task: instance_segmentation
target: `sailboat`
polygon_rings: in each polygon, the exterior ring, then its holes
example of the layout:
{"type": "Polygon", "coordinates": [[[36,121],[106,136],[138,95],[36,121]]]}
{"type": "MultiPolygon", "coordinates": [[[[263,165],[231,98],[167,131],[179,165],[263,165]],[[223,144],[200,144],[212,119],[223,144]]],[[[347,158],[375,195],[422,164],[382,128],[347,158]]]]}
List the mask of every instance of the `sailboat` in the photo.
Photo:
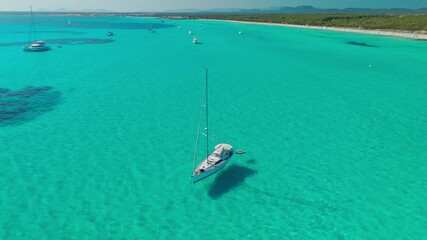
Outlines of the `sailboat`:
{"type": "Polygon", "coordinates": [[[114,33],[110,31],[109,25],[107,26],[108,28],[107,36],[114,36],[114,33]]]}
{"type": "Polygon", "coordinates": [[[234,151],[231,145],[224,143],[218,144],[214,147],[214,151],[211,153],[209,153],[209,146],[208,115],[208,70],[206,67],[205,92],[205,104],[202,104],[201,108],[198,128],[198,132],[196,140],[196,145],[194,154],[193,167],[192,179],[193,183],[201,180],[217,172],[226,166],[234,152],[234,151]],[[194,169],[194,163],[196,159],[200,133],[200,128],[203,110],[205,108],[205,124],[204,133],[202,133],[206,138],[206,158],[200,162],[198,166],[194,169]]]}
{"type": "Polygon", "coordinates": [[[155,33],[156,32],[152,26],[150,25],[149,24],[147,28],[151,33],[155,33]]]}
{"type": "MultiPolygon", "coordinates": [[[[45,44],[45,42],[41,40],[37,40],[30,45],[24,47],[23,50],[23,51],[28,52],[37,52],[50,50],[51,48],[45,44]]],[[[35,36],[34,24],[32,8],[31,4],[30,6],[30,16],[31,20],[29,30],[29,42],[31,42],[33,37],[34,34],[35,36]]]]}

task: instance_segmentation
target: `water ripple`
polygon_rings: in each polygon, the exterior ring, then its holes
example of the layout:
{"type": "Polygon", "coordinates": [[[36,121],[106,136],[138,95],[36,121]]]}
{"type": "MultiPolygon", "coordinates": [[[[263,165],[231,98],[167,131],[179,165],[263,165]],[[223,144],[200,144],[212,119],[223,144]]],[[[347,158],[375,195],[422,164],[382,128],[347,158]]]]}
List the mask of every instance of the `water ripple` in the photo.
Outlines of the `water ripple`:
{"type": "MultiPolygon", "coordinates": [[[[88,38],[67,38],[63,39],[49,39],[44,41],[48,44],[63,44],[70,45],[89,44],[104,44],[113,42],[115,40],[109,39],[88,38]]],[[[10,42],[8,43],[0,43],[0,47],[13,46],[22,46],[28,44],[28,42],[10,42]]]]}

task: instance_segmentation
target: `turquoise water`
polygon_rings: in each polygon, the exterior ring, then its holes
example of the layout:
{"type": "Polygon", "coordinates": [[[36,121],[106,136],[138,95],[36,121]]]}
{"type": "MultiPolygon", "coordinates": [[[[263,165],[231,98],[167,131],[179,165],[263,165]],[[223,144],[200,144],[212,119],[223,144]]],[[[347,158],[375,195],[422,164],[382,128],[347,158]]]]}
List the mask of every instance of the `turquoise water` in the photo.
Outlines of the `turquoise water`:
{"type": "Polygon", "coordinates": [[[52,48],[50,52],[24,53],[22,47],[27,39],[28,17],[0,16],[0,239],[314,239],[426,239],[427,229],[427,43],[406,39],[324,31],[194,20],[161,23],[159,19],[117,18],[36,17],[37,38],[46,40],[52,48]],[[204,66],[209,66],[210,90],[210,132],[215,136],[211,144],[225,142],[248,152],[244,155],[236,155],[223,171],[196,184],[191,184],[192,160],[204,80],[204,66]],[[191,29],[202,44],[194,45],[187,32],[191,29]],[[155,26],[156,34],[146,31],[147,26],[155,26]],[[108,29],[117,35],[106,37],[108,29]]]}

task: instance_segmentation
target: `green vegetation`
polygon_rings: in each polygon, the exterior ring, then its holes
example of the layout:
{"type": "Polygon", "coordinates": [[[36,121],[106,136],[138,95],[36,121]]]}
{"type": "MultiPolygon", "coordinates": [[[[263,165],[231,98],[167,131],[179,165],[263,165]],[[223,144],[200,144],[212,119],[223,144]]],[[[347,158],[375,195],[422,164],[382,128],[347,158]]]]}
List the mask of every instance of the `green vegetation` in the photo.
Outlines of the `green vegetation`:
{"type": "Polygon", "coordinates": [[[208,14],[202,15],[196,14],[186,15],[192,18],[230,20],[256,22],[277,23],[302,25],[322,26],[333,27],[360,28],[369,29],[405,30],[410,31],[427,31],[427,15],[382,15],[360,14],[208,14]]]}

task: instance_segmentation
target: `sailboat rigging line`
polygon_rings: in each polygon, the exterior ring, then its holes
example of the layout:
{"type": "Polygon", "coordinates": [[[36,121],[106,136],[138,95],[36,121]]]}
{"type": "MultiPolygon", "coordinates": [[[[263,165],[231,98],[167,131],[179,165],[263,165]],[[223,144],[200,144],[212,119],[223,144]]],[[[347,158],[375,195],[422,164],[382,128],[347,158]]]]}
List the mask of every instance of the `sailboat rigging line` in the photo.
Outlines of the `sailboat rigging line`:
{"type": "Polygon", "coordinates": [[[208,164],[209,162],[209,134],[208,117],[208,67],[206,67],[206,74],[205,89],[206,94],[205,92],[206,99],[205,101],[206,109],[206,143],[206,153],[208,164]]]}
{"type": "MultiPolygon", "coordinates": [[[[197,157],[197,152],[199,140],[200,132],[201,121],[203,112],[203,107],[205,107],[207,106],[203,104],[205,95],[202,95],[201,105],[200,109],[199,118],[197,134],[195,148],[193,161],[192,165],[192,169],[194,169],[196,157],[197,157]]],[[[203,135],[205,135],[204,132],[203,135]]],[[[206,90],[205,93],[207,92],[206,90]]]]}
{"type": "Polygon", "coordinates": [[[196,141],[194,155],[192,166],[192,169],[194,169],[194,166],[197,155],[198,144],[199,142],[200,130],[201,120],[203,109],[201,106],[200,110],[198,126],[196,141]]]}

